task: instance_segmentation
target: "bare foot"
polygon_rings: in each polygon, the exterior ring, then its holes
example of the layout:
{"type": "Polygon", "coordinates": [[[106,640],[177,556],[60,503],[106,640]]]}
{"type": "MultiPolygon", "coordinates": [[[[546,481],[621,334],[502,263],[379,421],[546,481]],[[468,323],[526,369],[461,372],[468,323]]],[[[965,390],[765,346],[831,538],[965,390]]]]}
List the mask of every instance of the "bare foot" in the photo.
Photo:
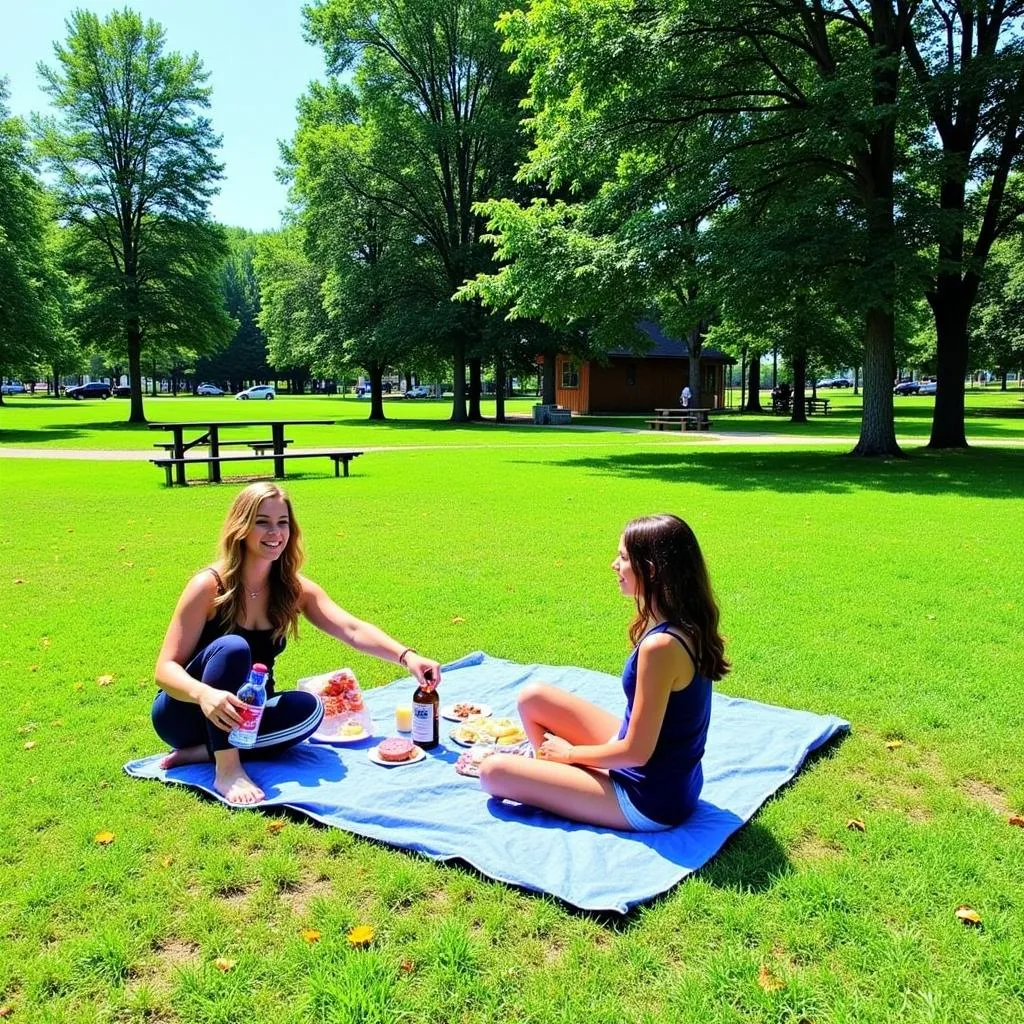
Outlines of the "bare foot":
{"type": "Polygon", "coordinates": [[[258,803],[264,799],[265,794],[249,777],[242,768],[240,764],[234,765],[218,765],[215,777],[214,787],[229,803],[239,805],[246,805],[258,803]]]}
{"type": "Polygon", "coordinates": [[[207,749],[204,745],[190,747],[174,750],[163,758],[158,765],[164,770],[183,765],[208,762],[211,758],[207,749]]]}

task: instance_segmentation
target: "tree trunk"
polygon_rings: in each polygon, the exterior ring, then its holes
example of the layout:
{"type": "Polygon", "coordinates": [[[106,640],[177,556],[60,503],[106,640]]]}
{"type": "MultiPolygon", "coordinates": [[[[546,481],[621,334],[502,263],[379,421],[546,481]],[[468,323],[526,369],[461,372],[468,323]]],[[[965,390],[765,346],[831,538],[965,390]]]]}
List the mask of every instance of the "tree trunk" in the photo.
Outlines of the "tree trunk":
{"type": "Polygon", "coordinates": [[[385,421],[383,406],[383,394],[382,385],[384,364],[380,362],[371,362],[368,368],[371,384],[371,405],[369,421],[385,421]]]}
{"type": "Polygon", "coordinates": [[[141,357],[141,350],[142,332],[137,322],[128,324],[127,336],[128,360],[130,387],[130,408],[129,423],[138,424],[143,424],[147,422],[144,414],[142,390],[141,357]]]}
{"type": "Polygon", "coordinates": [[[746,411],[759,412],[763,411],[760,401],[760,356],[756,353],[751,353],[748,369],[748,391],[746,411]]]}
{"type": "Polygon", "coordinates": [[[468,361],[469,369],[469,405],[468,416],[471,421],[479,421],[483,419],[480,405],[482,380],[481,367],[481,358],[472,356],[468,361]]]}
{"type": "Polygon", "coordinates": [[[742,346],[741,351],[740,382],[741,392],[739,408],[741,412],[745,410],[746,398],[747,370],[747,346],[742,346]]]}
{"type": "Polygon", "coordinates": [[[495,359],[495,422],[500,423],[506,422],[505,411],[505,402],[506,380],[504,357],[499,353],[495,359]]]}
{"type": "Polygon", "coordinates": [[[805,395],[807,373],[806,350],[800,349],[792,355],[792,372],[793,378],[791,423],[807,423],[805,395]]]}
{"type": "Polygon", "coordinates": [[[937,291],[928,296],[933,310],[937,335],[937,386],[931,433],[928,447],[934,449],[967,448],[964,418],[965,403],[964,384],[968,359],[968,340],[967,323],[972,302],[964,293],[967,286],[958,274],[940,275],[937,291]]]}
{"type": "Polygon", "coordinates": [[[864,398],[860,439],[851,454],[865,456],[898,456],[902,454],[895,437],[892,381],[895,373],[894,340],[894,317],[891,309],[887,311],[876,306],[867,312],[864,369],[864,398]]]}
{"type": "Polygon", "coordinates": [[[689,331],[687,337],[689,386],[691,393],[691,405],[695,408],[704,408],[704,403],[702,393],[702,382],[700,362],[702,351],[702,325],[697,325],[689,331]]]}
{"type": "Polygon", "coordinates": [[[464,339],[460,339],[454,344],[453,357],[453,369],[454,373],[453,392],[453,404],[450,422],[464,423],[468,421],[466,406],[466,383],[465,379],[466,365],[466,348],[464,339]]]}
{"type": "Polygon", "coordinates": [[[544,358],[542,373],[542,393],[541,400],[542,404],[554,405],[557,401],[556,378],[556,366],[557,352],[553,351],[543,352],[544,358]]]}
{"type": "Polygon", "coordinates": [[[858,366],[854,368],[854,384],[853,393],[855,397],[859,394],[860,380],[860,367],[858,366]]]}

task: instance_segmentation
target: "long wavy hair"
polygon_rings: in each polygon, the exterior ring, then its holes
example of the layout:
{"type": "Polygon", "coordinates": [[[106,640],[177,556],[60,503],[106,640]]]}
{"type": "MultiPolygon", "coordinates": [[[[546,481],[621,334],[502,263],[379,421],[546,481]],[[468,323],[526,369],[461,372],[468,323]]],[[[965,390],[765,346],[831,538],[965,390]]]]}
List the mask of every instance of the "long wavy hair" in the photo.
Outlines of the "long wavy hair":
{"type": "Polygon", "coordinates": [[[304,560],[301,532],[290,500],[284,489],[268,481],[251,484],[238,494],[232,504],[222,529],[219,544],[219,569],[224,589],[214,603],[223,624],[231,631],[243,619],[246,599],[242,576],[246,539],[254,526],[261,504],[269,498],[283,499],[288,509],[290,528],[289,539],[282,554],[272,563],[269,577],[268,616],[276,642],[290,634],[297,637],[302,591],[298,573],[304,560]]]}
{"type": "Polygon", "coordinates": [[[696,646],[699,673],[713,680],[722,679],[731,668],[724,654],[725,642],[719,631],[719,612],[703,556],[693,530],[681,518],[667,513],[634,518],[626,525],[623,536],[624,547],[637,582],[636,615],[629,628],[630,641],[635,647],[657,611],[666,621],[679,627],[692,638],[696,646]]]}

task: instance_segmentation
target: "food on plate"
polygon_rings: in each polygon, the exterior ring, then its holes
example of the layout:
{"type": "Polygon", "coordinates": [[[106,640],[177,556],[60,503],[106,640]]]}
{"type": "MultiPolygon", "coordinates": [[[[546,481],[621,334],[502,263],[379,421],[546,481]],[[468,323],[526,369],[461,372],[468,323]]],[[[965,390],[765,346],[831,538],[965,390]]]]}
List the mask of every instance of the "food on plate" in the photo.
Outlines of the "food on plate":
{"type": "Polygon", "coordinates": [[[532,749],[527,741],[514,745],[504,745],[488,748],[475,747],[460,754],[454,766],[457,773],[474,778],[479,777],[481,763],[492,754],[501,753],[529,757],[533,756],[532,749]]]}
{"type": "Polygon", "coordinates": [[[398,763],[406,761],[413,757],[417,749],[411,740],[400,737],[390,737],[381,742],[377,748],[380,759],[384,761],[398,763]]]}
{"type": "Polygon", "coordinates": [[[464,720],[481,714],[482,710],[481,706],[476,704],[464,702],[454,704],[451,710],[453,715],[464,720]]]}
{"type": "Polygon", "coordinates": [[[509,745],[517,744],[526,739],[526,735],[520,724],[511,718],[491,718],[475,717],[466,720],[452,731],[453,738],[459,743],[472,744],[480,741],[509,745]]]}
{"type": "Polygon", "coordinates": [[[350,669],[342,669],[331,674],[318,693],[324,706],[325,716],[330,716],[362,711],[364,706],[358,683],[350,669]]]}
{"type": "Polygon", "coordinates": [[[340,734],[344,736],[356,736],[361,735],[366,731],[359,720],[353,719],[346,723],[340,730],[340,734]]]}

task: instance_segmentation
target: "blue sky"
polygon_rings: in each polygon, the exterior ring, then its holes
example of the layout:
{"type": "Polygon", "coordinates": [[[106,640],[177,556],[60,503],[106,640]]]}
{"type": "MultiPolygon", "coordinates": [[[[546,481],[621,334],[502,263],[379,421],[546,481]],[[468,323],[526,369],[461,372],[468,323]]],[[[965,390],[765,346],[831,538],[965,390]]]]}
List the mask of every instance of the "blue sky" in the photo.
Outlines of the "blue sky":
{"type": "Polygon", "coordinates": [[[101,17],[126,5],[164,26],[167,50],[199,54],[210,76],[211,105],[207,112],[217,133],[224,137],[219,159],[226,165],[220,194],[212,200],[211,211],[217,221],[256,230],[276,228],[287,201],[286,190],[274,177],[279,162],[278,141],[290,139],[294,133],[296,101],[312,80],[325,77],[322,52],[303,41],[300,0],[139,0],[117,4],[52,0],[17,0],[17,15],[7,17],[0,38],[0,76],[8,79],[12,113],[25,117],[34,112],[49,112],[48,98],[38,87],[37,63],[53,64],[53,42],[66,39],[65,20],[76,7],[91,10],[101,17]]]}

